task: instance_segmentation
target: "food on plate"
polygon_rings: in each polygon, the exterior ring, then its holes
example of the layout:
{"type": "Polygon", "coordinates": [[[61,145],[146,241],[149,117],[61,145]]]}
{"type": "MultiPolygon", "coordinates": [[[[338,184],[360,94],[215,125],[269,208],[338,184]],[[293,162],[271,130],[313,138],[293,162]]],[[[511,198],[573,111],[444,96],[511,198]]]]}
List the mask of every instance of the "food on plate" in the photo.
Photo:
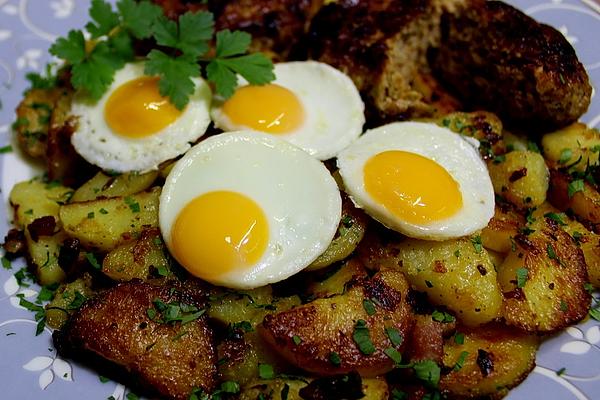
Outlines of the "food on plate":
{"type": "Polygon", "coordinates": [[[585,70],[566,38],[554,28],[537,22],[517,9],[500,1],[483,1],[477,0],[453,13],[447,13],[443,15],[440,45],[432,65],[443,82],[447,84],[461,100],[471,107],[475,106],[497,113],[507,125],[518,127],[523,131],[547,131],[562,127],[575,121],[588,108],[592,89],[585,70]]]}
{"type": "MultiPolygon", "coordinates": [[[[85,303],[76,315],[72,317],[64,329],[54,333],[54,340],[60,352],[84,359],[96,357],[110,360],[148,385],[154,393],[171,399],[186,400],[194,389],[202,389],[210,393],[217,386],[216,351],[213,343],[214,334],[208,323],[204,310],[205,300],[202,290],[196,287],[168,285],[137,281],[118,285],[85,303]],[[129,310],[126,315],[122,314],[123,309],[129,310]],[[176,316],[171,310],[178,310],[176,316]]],[[[114,368],[111,374],[119,374],[114,368]]]]}
{"type": "Polygon", "coordinates": [[[105,170],[121,172],[137,171],[142,172],[158,168],[161,162],[174,158],[188,150],[191,144],[204,134],[210,122],[209,113],[211,93],[207,84],[201,79],[194,80],[194,91],[185,109],[179,110],[159,93],[159,78],[144,76],[144,64],[128,64],[116,73],[114,80],[106,93],[96,102],[90,102],[90,99],[74,97],[71,112],[78,120],[71,140],[76,151],[89,162],[105,170]]]}
{"type": "Polygon", "coordinates": [[[274,136],[250,131],[240,131],[217,135],[207,139],[194,147],[178,162],[167,178],[160,198],[160,224],[162,235],[172,255],[192,274],[212,283],[235,288],[254,288],[282,280],[302,270],[323,253],[335,235],[341,218],[341,199],[336,182],[324,165],[300,149],[274,136]]]}
{"type": "Polygon", "coordinates": [[[461,136],[445,128],[432,124],[416,122],[397,122],[368,131],[338,156],[337,161],[344,184],[353,201],[374,218],[388,227],[411,237],[426,239],[440,240],[469,235],[485,227],[493,215],[494,199],[492,184],[485,165],[476,149],[461,136]]]}
{"type": "MultiPolygon", "coordinates": [[[[475,398],[504,396],[532,371],[540,338],[583,320],[590,310],[590,291],[600,286],[598,151],[600,132],[575,122],[589,102],[587,76],[563,37],[507,6],[478,0],[340,1],[246,1],[118,0],[116,9],[102,0],[93,0],[87,42],[82,30],[74,30],[51,46],[51,53],[67,61],[53,76],[35,77],[17,111],[16,136],[25,153],[45,161],[49,176],[16,184],[9,195],[15,222],[5,241],[6,257],[25,257],[49,304],[20,299],[21,305],[35,312],[38,333],[50,325],[59,355],[92,364],[99,372],[150,396],[175,399],[475,398]],[[535,39],[549,38],[551,62],[535,76],[515,76],[511,68],[492,69],[526,56],[530,73],[544,50],[512,47],[530,31],[535,39]],[[497,78],[544,84],[527,100],[507,95],[512,83],[477,97],[467,91],[497,78]],[[475,79],[473,49],[489,54],[481,65],[485,80],[475,79]],[[468,73],[465,92],[456,94],[467,107],[446,91],[463,88],[453,79],[468,73]],[[494,53],[494,34],[505,51],[494,53]],[[519,114],[524,106],[534,111],[526,119],[519,114]],[[463,35],[471,41],[456,49],[463,35]],[[483,28],[500,25],[495,34],[483,28]]],[[[20,270],[16,283],[26,283],[28,275],[20,270]]]]}
{"type": "Polygon", "coordinates": [[[212,114],[216,126],[225,131],[248,129],[273,134],[299,147],[320,160],[326,160],[334,157],[361,134],[364,121],[364,105],[356,88],[350,78],[329,65],[312,61],[274,64],[275,81],[265,86],[252,86],[242,82],[230,99],[215,102],[212,114]]]}

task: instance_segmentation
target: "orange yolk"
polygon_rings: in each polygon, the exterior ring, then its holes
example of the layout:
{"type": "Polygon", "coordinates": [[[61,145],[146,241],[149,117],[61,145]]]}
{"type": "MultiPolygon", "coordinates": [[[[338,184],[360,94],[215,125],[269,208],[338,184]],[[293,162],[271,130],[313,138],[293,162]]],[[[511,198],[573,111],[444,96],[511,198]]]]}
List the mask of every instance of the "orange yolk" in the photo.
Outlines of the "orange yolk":
{"type": "Polygon", "coordinates": [[[251,199],[239,193],[228,191],[212,191],[197,197],[185,206],[178,216],[172,230],[172,245],[175,257],[189,272],[198,277],[206,279],[222,275],[238,268],[249,266],[257,262],[262,256],[267,246],[269,237],[269,229],[266,216],[258,204],[251,199]]]}
{"type": "Polygon", "coordinates": [[[224,103],[223,110],[232,123],[259,131],[274,134],[289,133],[301,126],[304,120],[304,109],[300,101],[293,92],[281,86],[274,84],[268,84],[263,86],[244,86],[236,90],[233,96],[224,103]]]}
{"type": "Polygon", "coordinates": [[[160,96],[158,85],[158,78],[145,76],[130,81],[117,88],[110,96],[105,106],[104,115],[106,122],[115,133],[130,138],[140,138],[157,133],[172,123],[181,115],[181,111],[174,107],[167,98],[160,96]]]}
{"type": "Polygon", "coordinates": [[[462,196],[458,184],[454,179],[442,166],[430,159],[417,154],[403,151],[386,151],[369,158],[364,167],[364,182],[366,191],[378,202],[395,215],[405,221],[412,223],[423,223],[441,220],[454,215],[462,206],[462,196]]]}

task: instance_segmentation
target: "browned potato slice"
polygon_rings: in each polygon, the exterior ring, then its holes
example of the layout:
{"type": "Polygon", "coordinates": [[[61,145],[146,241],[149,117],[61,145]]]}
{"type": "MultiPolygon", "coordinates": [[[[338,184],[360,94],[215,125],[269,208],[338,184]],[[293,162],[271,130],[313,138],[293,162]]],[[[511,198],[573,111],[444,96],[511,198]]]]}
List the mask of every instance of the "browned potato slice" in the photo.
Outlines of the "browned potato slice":
{"type": "Polygon", "coordinates": [[[551,170],[551,183],[548,195],[548,199],[551,204],[562,211],[569,209],[573,211],[575,215],[584,220],[596,224],[600,224],[600,193],[587,182],[583,182],[583,190],[575,192],[571,197],[568,190],[571,179],[568,174],[557,170],[551,170]]]}
{"type": "Polygon", "coordinates": [[[569,166],[582,172],[585,171],[587,165],[598,164],[599,151],[600,145],[600,133],[597,129],[589,128],[584,123],[577,122],[557,131],[544,135],[542,139],[542,143],[544,155],[548,163],[551,168],[557,168],[569,166]]]}
{"type": "Polygon", "coordinates": [[[65,231],[71,236],[80,240],[82,245],[89,248],[96,248],[103,251],[109,251],[113,249],[120,243],[141,233],[143,229],[150,228],[158,226],[158,204],[160,192],[160,188],[155,188],[147,192],[143,192],[129,196],[95,200],[86,202],[66,204],[60,208],[60,218],[64,225],[65,231]]]}
{"type": "MultiPolygon", "coordinates": [[[[344,294],[324,299],[318,299],[290,310],[267,315],[258,331],[272,347],[297,367],[322,375],[331,375],[357,371],[363,376],[374,377],[390,371],[395,364],[383,351],[393,346],[386,332],[386,328],[391,328],[404,337],[408,335],[412,326],[412,316],[411,309],[407,301],[408,285],[402,273],[395,271],[381,271],[369,279],[358,279],[344,294]],[[366,302],[374,307],[374,313],[367,312],[366,302]],[[370,345],[364,343],[365,339],[370,345]]],[[[400,345],[395,347],[401,352],[404,346],[400,345]]]]}
{"type": "Polygon", "coordinates": [[[498,281],[504,294],[504,316],[508,324],[513,325],[530,332],[546,333],[557,331],[575,323],[585,317],[589,308],[590,296],[583,286],[588,280],[584,256],[572,238],[550,219],[539,218],[528,226],[535,231],[528,235],[520,234],[515,238],[516,246],[515,251],[509,253],[498,272],[498,281]]]}
{"type": "Polygon", "coordinates": [[[46,306],[46,322],[49,327],[56,329],[61,329],[73,313],[88,299],[92,297],[93,293],[91,287],[91,277],[88,273],[82,277],[72,282],[60,285],[55,294],[54,298],[46,306]]]}
{"type": "Polygon", "coordinates": [[[570,218],[552,206],[548,203],[545,203],[536,209],[533,214],[535,218],[542,218],[546,215],[551,215],[559,220],[559,225],[574,239],[576,244],[580,247],[583,253],[586,263],[589,281],[593,285],[597,288],[600,288],[600,236],[588,230],[584,225],[577,221],[570,218]]]}
{"type": "Polygon", "coordinates": [[[135,173],[126,173],[115,176],[109,176],[103,172],[99,172],[92,178],[76,190],[70,202],[80,202],[98,199],[104,197],[109,197],[128,196],[148,189],[155,181],[159,173],[158,171],[151,171],[143,174],[135,173]]]}
{"type": "Polygon", "coordinates": [[[461,112],[454,112],[440,118],[436,121],[438,125],[446,127],[457,133],[478,139],[480,143],[480,152],[484,159],[505,153],[505,147],[503,139],[503,128],[502,123],[498,117],[492,113],[484,111],[469,112],[471,113],[461,112]]]}
{"type": "Polygon", "coordinates": [[[465,324],[476,325],[488,322],[499,316],[502,308],[502,296],[496,280],[496,271],[486,251],[482,246],[479,237],[473,237],[437,242],[409,239],[398,241],[372,242],[371,248],[362,254],[368,267],[375,269],[381,267],[398,269],[405,274],[412,287],[419,291],[427,293],[428,298],[433,304],[445,306],[450,310],[465,324]]]}
{"type": "Polygon", "coordinates": [[[387,382],[382,378],[371,378],[363,379],[356,384],[360,385],[356,389],[361,391],[363,396],[359,393],[352,393],[354,397],[345,397],[346,391],[355,389],[346,382],[343,381],[344,377],[337,377],[335,378],[325,378],[314,380],[307,378],[299,378],[296,380],[278,378],[271,380],[259,380],[243,388],[240,396],[240,400],[253,400],[260,399],[261,394],[265,399],[276,400],[297,400],[329,398],[360,398],[363,400],[387,400],[389,397],[389,390],[387,382]]]}
{"type": "Polygon", "coordinates": [[[54,332],[53,338],[56,346],[62,356],[77,356],[84,360],[90,360],[90,353],[122,366],[146,387],[166,398],[186,400],[194,388],[201,388],[207,392],[214,390],[216,379],[216,354],[213,342],[213,333],[209,326],[205,315],[197,315],[204,306],[204,294],[196,288],[169,285],[159,286],[145,282],[137,281],[120,284],[104,292],[86,303],[70,320],[63,330],[54,332]],[[176,308],[178,317],[189,317],[189,322],[168,322],[167,314],[160,311],[160,303],[176,308]]]}
{"type": "Polygon", "coordinates": [[[65,274],[58,261],[61,247],[63,242],[67,237],[63,231],[58,217],[61,204],[67,202],[72,193],[72,189],[53,183],[47,183],[37,179],[19,183],[12,188],[10,196],[10,202],[14,210],[14,224],[24,231],[25,240],[27,247],[26,259],[33,268],[39,282],[44,285],[60,282],[65,279],[65,274]]]}
{"type": "Polygon", "coordinates": [[[538,345],[538,338],[534,335],[529,335],[513,328],[494,323],[485,325],[475,329],[459,328],[459,332],[464,335],[464,344],[457,343],[456,336],[447,339],[444,346],[444,366],[450,369],[449,373],[441,377],[439,389],[454,398],[480,398],[488,396],[495,398],[500,398],[505,396],[511,388],[523,381],[535,365],[535,356],[538,345]]]}
{"type": "Polygon", "coordinates": [[[491,219],[486,228],[482,230],[481,235],[483,246],[491,250],[501,253],[506,253],[511,250],[513,243],[513,238],[519,233],[519,229],[525,225],[525,220],[523,216],[511,210],[496,205],[494,217],[491,219]]]}
{"type": "Polygon", "coordinates": [[[368,217],[360,210],[355,207],[349,198],[345,198],[343,204],[341,221],[336,236],[325,251],[312,263],[304,270],[310,271],[324,268],[338,261],[346,259],[356,248],[361,240],[363,239],[368,221],[368,217]]]}
{"type": "Polygon", "coordinates": [[[161,238],[160,231],[156,228],[150,228],[142,231],[139,239],[120,245],[106,255],[102,264],[102,272],[114,280],[121,281],[128,281],[134,279],[140,279],[145,280],[153,277],[162,276],[166,276],[170,274],[170,262],[164,245],[161,238]]]}
{"type": "Polygon", "coordinates": [[[316,297],[329,297],[335,295],[342,294],[346,288],[346,284],[356,277],[365,277],[367,273],[366,269],[358,259],[352,258],[343,264],[333,275],[329,276],[322,280],[317,280],[311,283],[308,289],[309,293],[316,297]]]}
{"type": "Polygon", "coordinates": [[[488,163],[488,168],[493,185],[495,193],[501,196],[514,205],[520,208],[526,208],[536,206],[545,202],[549,181],[549,173],[543,157],[538,153],[530,151],[514,151],[506,154],[503,160],[496,159],[488,163]]]}

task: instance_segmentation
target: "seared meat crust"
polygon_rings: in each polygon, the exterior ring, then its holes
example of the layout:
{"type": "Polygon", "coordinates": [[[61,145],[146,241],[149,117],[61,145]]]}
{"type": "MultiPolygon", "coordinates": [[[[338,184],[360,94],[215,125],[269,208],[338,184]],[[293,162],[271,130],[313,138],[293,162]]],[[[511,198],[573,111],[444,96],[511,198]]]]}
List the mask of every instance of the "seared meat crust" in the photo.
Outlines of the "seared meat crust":
{"type": "Polygon", "coordinates": [[[330,64],[348,74],[361,92],[368,105],[378,111],[380,119],[429,115],[434,111],[418,85],[429,70],[426,57],[427,49],[439,43],[439,26],[442,9],[453,8],[454,0],[396,0],[360,1],[346,0],[324,6],[313,19],[309,34],[309,45],[312,58],[330,64]]]}
{"type": "Polygon", "coordinates": [[[510,126],[544,131],[563,126],[577,120],[586,110],[590,101],[591,89],[585,69],[578,60],[574,50],[561,33],[549,26],[539,23],[511,6],[499,1],[473,0],[471,6],[455,13],[444,13],[442,20],[440,49],[434,57],[432,66],[442,80],[455,91],[458,96],[472,107],[484,108],[497,114],[510,126]]]}
{"type": "Polygon", "coordinates": [[[174,301],[202,308],[204,304],[204,295],[198,290],[187,287],[171,286],[158,286],[149,282],[134,281],[117,285],[87,302],[70,320],[63,330],[54,332],[53,337],[55,345],[61,354],[68,356],[81,355],[82,351],[90,352],[124,367],[128,371],[146,387],[150,387],[158,394],[173,399],[187,399],[194,388],[201,388],[208,392],[214,390],[216,379],[216,355],[212,332],[204,316],[184,325],[155,322],[148,317],[148,310],[153,308],[153,300],[158,298],[166,303],[174,301]]]}

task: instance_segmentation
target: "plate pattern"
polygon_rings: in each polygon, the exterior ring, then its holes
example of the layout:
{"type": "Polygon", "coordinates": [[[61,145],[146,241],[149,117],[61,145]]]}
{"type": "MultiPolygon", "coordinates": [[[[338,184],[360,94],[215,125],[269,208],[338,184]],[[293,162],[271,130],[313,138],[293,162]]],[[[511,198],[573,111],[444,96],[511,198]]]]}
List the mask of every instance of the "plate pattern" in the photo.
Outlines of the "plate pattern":
{"type": "MultiPolygon", "coordinates": [[[[101,379],[95,372],[59,357],[52,345],[50,329],[46,328],[35,337],[36,323],[32,313],[19,305],[20,297],[35,302],[40,287],[19,280],[15,275],[25,266],[22,259],[0,268],[0,379],[3,399],[76,399],[83,398],[125,400],[133,397],[123,385],[101,379]]],[[[41,72],[48,61],[53,61],[46,50],[57,36],[64,35],[70,28],[83,26],[87,18],[88,0],[0,0],[0,147],[11,144],[11,125],[14,120],[14,110],[27,84],[24,75],[31,71],[41,72]]],[[[547,400],[562,399],[590,400],[600,398],[600,321],[588,320],[544,341],[538,353],[537,366],[525,382],[510,393],[509,400],[540,398],[547,400]]],[[[554,26],[561,31],[577,51],[589,74],[594,88],[592,104],[588,112],[582,119],[592,127],[600,127],[600,100],[596,94],[600,84],[600,52],[597,47],[600,36],[600,4],[594,0],[510,0],[510,2],[538,20],[554,26]]],[[[8,229],[10,216],[7,209],[7,197],[13,184],[39,173],[39,169],[22,161],[13,145],[14,151],[0,156],[0,188],[5,207],[0,207],[0,233],[4,234],[8,229]]]]}

